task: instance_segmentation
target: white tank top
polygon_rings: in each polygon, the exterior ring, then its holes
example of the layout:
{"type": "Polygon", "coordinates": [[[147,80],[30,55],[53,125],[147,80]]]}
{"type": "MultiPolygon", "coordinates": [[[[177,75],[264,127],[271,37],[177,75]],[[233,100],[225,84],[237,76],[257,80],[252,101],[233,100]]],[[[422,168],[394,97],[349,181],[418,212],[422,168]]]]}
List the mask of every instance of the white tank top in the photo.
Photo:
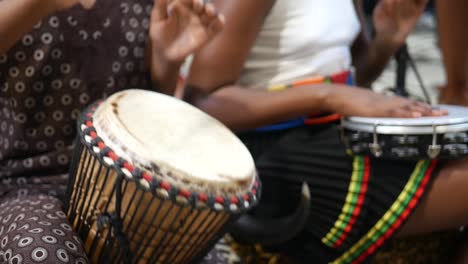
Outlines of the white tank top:
{"type": "Polygon", "coordinates": [[[244,66],[239,82],[242,85],[264,89],[271,85],[284,84],[296,80],[317,75],[328,75],[349,69],[351,65],[351,58],[350,47],[360,30],[360,24],[352,0],[277,0],[265,22],[261,31],[244,66]]]}

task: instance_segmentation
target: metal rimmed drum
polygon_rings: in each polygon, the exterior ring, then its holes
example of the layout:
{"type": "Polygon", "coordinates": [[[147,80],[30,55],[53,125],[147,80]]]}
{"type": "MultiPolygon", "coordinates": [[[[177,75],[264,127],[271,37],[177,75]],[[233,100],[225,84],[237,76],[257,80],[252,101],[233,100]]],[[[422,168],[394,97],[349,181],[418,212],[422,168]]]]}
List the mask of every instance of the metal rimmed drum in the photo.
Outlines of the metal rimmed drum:
{"type": "Polygon", "coordinates": [[[454,159],[468,154],[468,107],[448,105],[438,105],[437,108],[448,110],[448,115],[437,117],[405,118],[378,118],[356,117],[350,117],[342,119],[342,137],[345,144],[353,154],[367,154],[377,157],[395,159],[454,159]]]}
{"type": "Polygon", "coordinates": [[[259,185],[253,160],[248,150],[232,132],[216,120],[192,106],[174,98],[153,92],[140,90],[127,90],[115,94],[101,102],[90,106],[84,113],[78,125],[79,132],[75,155],[71,167],[67,213],[74,228],[84,241],[87,254],[93,263],[190,263],[202,257],[222,235],[227,225],[238,218],[241,214],[256,204],[259,194],[259,185]]]}

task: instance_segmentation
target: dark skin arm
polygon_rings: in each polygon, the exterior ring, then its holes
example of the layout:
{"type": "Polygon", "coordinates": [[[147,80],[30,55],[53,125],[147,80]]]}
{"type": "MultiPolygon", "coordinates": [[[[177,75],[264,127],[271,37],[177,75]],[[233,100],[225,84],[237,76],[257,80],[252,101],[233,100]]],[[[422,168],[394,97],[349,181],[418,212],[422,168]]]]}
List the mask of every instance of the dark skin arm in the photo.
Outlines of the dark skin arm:
{"type": "Polygon", "coordinates": [[[265,18],[273,4],[272,0],[239,0],[237,1],[215,1],[218,10],[224,14],[227,22],[224,29],[217,37],[198,53],[194,60],[188,82],[185,98],[192,103],[206,112],[214,116],[233,130],[243,130],[257,127],[312,113],[333,112],[345,115],[378,116],[394,116],[407,117],[437,114],[427,105],[400,98],[395,98],[379,95],[367,90],[355,88],[351,89],[343,85],[314,85],[313,89],[307,86],[284,90],[279,92],[270,92],[247,89],[235,84],[240,74],[246,59],[265,18]]]}
{"type": "Polygon", "coordinates": [[[371,87],[372,82],[376,80],[384,70],[394,53],[398,47],[393,47],[388,43],[376,42],[372,40],[370,29],[368,28],[363,7],[362,0],[354,0],[355,9],[361,24],[362,29],[352,46],[351,49],[353,61],[353,65],[356,71],[356,84],[365,87],[371,87]]]}
{"type": "Polygon", "coordinates": [[[256,38],[263,24],[264,19],[268,14],[275,1],[276,0],[262,0],[256,1],[242,0],[234,1],[214,0],[213,2],[217,10],[224,15],[227,22],[222,32],[207,45],[197,53],[192,65],[188,81],[190,85],[208,93],[216,89],[225,85],[231,85],[235,83],[239,77],[245,61],[256,38]]]}
{"type": "Polygon", "coordinates": [[[356,70],[356,84],[363,87],[370,87],[373,81],[377,79],[383,71],[394,53],[405,43],[406,39],[415,26],[427,3],[427,0],[380,0],[374,11],[373,18],[373,22],[376,32],[375,37],[371,38],[365,19],[363,8],[362,0],[354,0],[354,5],[362,26],[362,30],[355,41],[352,47],[353,63],[356,70]]]}
{"type": "Polygon", "coordinates": [[[468,106],[468,36],[466,27],[468,23],[468,2],[465,0],[453,0],[451,1],[437,0],[436,4],[437,8],[438,25],[438,29],[440,37],[440,44],[447,81],[446,87],[441,90],[441,103],[452,104],[458,104],[468,106]]]}
{"type": "MultiPolygon", "coordinates": [[[[205,50],[197,56],[194,66],[196,67],[190,76],[187,98],[193,103],[214,116],[233,129],[240,130],[254,127],[293,116],[306,114],[314,110],[333,110],[339,113],[353,115],[382,116],[434,115],[442,113],[433,112],[427,105],[417,103],[402,98],[381,96],[366,89],[354,88],[336,85],[320,85],[316,87],[302,87],[276,92],[255,91],[234,85],[239,75],[245,57],[240,58],[223,51],[224,48],[237,55],[246,54],[245,48],[250,49],[252,39],[243,37],[258,31],[260,25],[256,24],[246,28],[247,32],[239,31],[240,35],[229,37],[232,27],[236,28],[237,23],[241,24],[256,14],[261,15],[266,9],[264,0],[237,0],[229,1],[233,8],[250,4],[258,10],[249,9],[246,16],[231,17],[234,12],[225,12],[227,24],[224,32],[228,32],[227,36],[222,34],[205,50]],[[225,61],[229,57],[234,61],[225,61]],[[231,63],[236,67],[230,68],[231,63]],[[229,45],[225,47],[219,44],[229,45]]],[[[466,160],[458,163],[445,167],[434,181],[433,187],[429,189],[425,199],[411,217],[399,233],[405,235],[432,231],[466,224],[468,217],[468,208],[465,195],[468,184],[466,160]]]]}
{"type": "MultiPolygon", "coordinates": [[[[217,14],[212,5],[204,5],[202,0],[177,0],[170,3],[166,0],[158,0],[153,7],[149,34],[150,44],[147,50],[147,62],[152,79],[161,92],[173,94],[177,81],[180,65],[187,56],[201,47],[221,30],[224,24],[223,16],[217,14]]],[[[41,19],[55,12],[64,10],[78,4],[86,8],[91,8],[97,0],[5,0],[0,2],[0,55],[5,53],[26,33],[41,19]]]]}
{"type": "Polygon", "coordinates": [[[179,74],[180,67],[187,56],[196,51],[212,39],[216,34],[222,30],[224,23],[224,17],[216,13],[215,7],[211,4],[203,4],[203,0],[180,0],[176,1],[160,0],[156,0],[153,9],[151,16],[151,21],[149,33],[149,44],[147,50],[147,61],[150,71],[152,80],[156,87],[162,92],[166,94],[173,95],[176,87],[179,74]]]}

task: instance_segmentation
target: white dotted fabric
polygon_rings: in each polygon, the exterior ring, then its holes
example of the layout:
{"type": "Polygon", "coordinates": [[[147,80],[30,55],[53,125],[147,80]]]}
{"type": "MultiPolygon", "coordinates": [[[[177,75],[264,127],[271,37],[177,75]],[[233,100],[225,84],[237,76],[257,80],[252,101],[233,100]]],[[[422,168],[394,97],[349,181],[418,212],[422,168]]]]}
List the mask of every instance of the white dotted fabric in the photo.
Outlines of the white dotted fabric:
{"type": "Polygon", "coordinates": [[[67,263],[80,264],[89,263],[83,248],[82,243],[78,236],[73,232],[65,214],[62,210],[62,205],[57,199],[44,195],[33,195],[29,196],[22,196],[21,200],[16,197],[10,197],[2,200],[0,204],[0,263],[30,264],[37,263],[67,263]]]}
{"type": "Polygon", "coordinates": [[[94,9],[86,11],[79,7],[51,15],[41,20],[5,54],[0,54],[0,263],[88,263],[79,238],[73,233],[59,202],[49,196],[61,196],[65,194],[69,168],[76,134],[76,122],[85,107],[94,101],[121,90],[133,87],[149,89],[148,74],[144,66],[144,51],[146,46],[149,16],[153,0],[100,0],[94,9]]]}
{"type": "Polygon", "coordinates": [[[50,15],[37,23],[31,31],[26,34],[5,54],[0,54],[0,163],[0,179],[28,175],[53,175],[67,172],[72,154],[72,145],[76,135],[76,122],[85,107],[95,101],[122,89],[133,88],[150,88],[144,62],[144,58],[149,25],[149,17],[153,4],[152,0],[135,1],[102,0],[97,2],[97,6],[88,12],[78,6],[66,11],[50,15]]]}

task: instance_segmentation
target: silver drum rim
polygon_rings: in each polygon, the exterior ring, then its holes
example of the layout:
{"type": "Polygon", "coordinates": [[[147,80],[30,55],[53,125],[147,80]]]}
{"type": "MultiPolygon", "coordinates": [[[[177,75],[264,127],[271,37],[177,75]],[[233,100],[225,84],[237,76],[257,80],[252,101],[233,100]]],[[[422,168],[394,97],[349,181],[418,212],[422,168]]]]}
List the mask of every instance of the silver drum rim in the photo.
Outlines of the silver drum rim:
{"type": "Polygon", "coordinates": [[[468,131],[468,107],[464,107],[447,105],[439,105],[438,108],[449,110],[449,115],[441,118],[389,118],[377,118],[355,117],[344,118],[341,123],[344,128],[351,130],[381,134],[400,134],[413,135],[434,134],[434,132],[437,134],[451,133],[464,132],[468,131]]]}

